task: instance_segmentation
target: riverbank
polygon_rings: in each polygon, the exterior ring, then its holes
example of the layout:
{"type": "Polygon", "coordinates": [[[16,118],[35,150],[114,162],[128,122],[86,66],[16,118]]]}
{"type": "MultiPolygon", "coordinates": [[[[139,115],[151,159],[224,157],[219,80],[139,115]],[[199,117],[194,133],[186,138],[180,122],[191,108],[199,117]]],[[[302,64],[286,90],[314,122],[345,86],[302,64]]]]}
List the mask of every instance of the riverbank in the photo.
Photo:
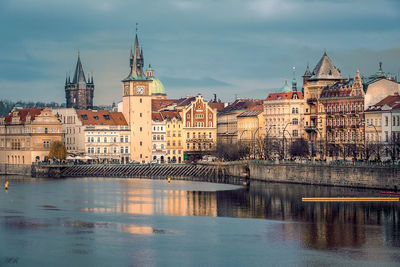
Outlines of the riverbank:
{"type": "Polygon", "coordinates": [[[251,179],[263,181],[274,182],[293,183],[319,185],[332,186],[337,186],[380,189],[400,190],[400,170],[399,166],[351,165],[308,164],[289,162],[282,162],[278,164],[274,162],[266,161],[250,160],[248,161],[226,162],[217,164],[225,171],[225,175],[237,177],[247,176],[251,179]]]}
{"type": "Polygon", "coordinates": [[[142,165],[116,164],[74,165],[0,165],[0,175],[21,175],[42,178],[81,177],[125,177],[129,178],[142,177],[155,177],[160,178],[171,177],[178,179],[215,182],[224,181],[225,177],[247,178],[254,180],[270,182],[292,183],[316,185],[395,190],[400,190],[400,166],[358,165],[336,165],[320,163],[312,164],[289,162],[277,162],[253,160],[246,161],[226,162],[204,162],[196,164],[164,164],[142,165]]]}

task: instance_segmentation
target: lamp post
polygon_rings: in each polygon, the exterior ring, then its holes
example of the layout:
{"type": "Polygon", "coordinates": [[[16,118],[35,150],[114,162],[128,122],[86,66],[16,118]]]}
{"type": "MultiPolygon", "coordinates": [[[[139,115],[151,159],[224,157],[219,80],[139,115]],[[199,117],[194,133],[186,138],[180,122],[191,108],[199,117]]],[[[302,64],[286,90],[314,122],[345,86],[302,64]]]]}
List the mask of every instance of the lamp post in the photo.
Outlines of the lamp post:
{"type": "Polygon", "coordinates": [[[282,133],[283,137],[283,157],[285,160],[285,139],[284,134],[285,136],[286,127],[290,124],[292,124],[292,122],[288,122],[285,126],[282,133]]]}

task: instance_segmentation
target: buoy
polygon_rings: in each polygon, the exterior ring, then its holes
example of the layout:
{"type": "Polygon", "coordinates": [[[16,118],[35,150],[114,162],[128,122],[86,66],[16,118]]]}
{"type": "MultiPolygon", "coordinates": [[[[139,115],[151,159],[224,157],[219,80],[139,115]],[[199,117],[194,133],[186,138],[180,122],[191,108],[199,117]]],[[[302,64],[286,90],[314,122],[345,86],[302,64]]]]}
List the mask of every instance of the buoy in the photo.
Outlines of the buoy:
{"type": "Polygon", "coordinates": [[[168,178],[168,183],[172,182],[171,181],[171,178],[169,176],[168,178]]]}
{"type": "Polygon", "coordinates": [[[6,180],[4,187],[5,185],[5,190],[8,190],[8,186],[9,182],[7,181],[6,180]]]}

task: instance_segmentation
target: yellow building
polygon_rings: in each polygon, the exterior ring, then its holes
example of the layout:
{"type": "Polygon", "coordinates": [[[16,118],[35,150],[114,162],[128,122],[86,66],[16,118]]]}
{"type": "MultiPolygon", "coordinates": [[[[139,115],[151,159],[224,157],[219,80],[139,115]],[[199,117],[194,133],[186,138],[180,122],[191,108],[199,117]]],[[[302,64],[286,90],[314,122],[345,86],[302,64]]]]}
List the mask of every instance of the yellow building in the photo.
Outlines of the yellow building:
{"type": "Polygon", "coordinates": [[[261,105],[263,100],[238,99],[232,103],[225,107],[220,111],[218,112],[217,121],[217,136],[219,144],[236,144],[238,141],[238,125],[237,116],[249,109],[261,103],[261,105]]]}
{"type": "Polygon", "coordinates": [[[161,111],[161,114],[165,122],[166,128],[166,149],[167,147],[166,155],[166,159],[168,163],[182,163],[183,161],[184,150],[183,129],[183,124],[182,119],[178,111],[161,111]]]}
{"type": "Polygon", "coordinates": [[[0,150],[2,151],[0,154],[0,164],[30,164],[36,161],[42,161],[48,156],[51,143],[58,141],[62,142],[62,125],[57,116],[53,115],[52,110],[48,108],[34,108],[30,109],[15,109],[7,116],[0,118],[0,150]]]}
{"type": "Polygon", "coordinates": [[[237,116],[237,124],[238,138],[240,138],[240,142],[248,142],[264,138],[264,119],[263,106],[259,105],[247,111],[243,112],[237,116]]]}
{"type": "Polygon", "coordinates": [[[200,159],[203,155],[207,155],[215,151],[216,147],[217,127],[217,108],[212,107],[211,103],[205,102],[203,98],[200,94],[195,97],[189,97],[178,103],[177,108],[180,112],[183,122],[183,134],[185,154],[185,159],[190,160],[195,160],[200,159]]]}

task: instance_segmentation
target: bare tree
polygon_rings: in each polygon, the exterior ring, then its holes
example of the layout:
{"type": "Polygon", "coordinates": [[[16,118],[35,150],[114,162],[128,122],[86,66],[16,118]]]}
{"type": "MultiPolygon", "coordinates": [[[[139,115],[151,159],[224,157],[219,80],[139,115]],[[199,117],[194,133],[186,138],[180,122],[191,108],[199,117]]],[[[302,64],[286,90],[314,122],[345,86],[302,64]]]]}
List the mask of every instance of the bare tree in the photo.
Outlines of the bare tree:
{"type": "Polygon", "coordinates": [[[309,149],[308,144],[304,138],[300,138],[298,139],[297,139],[290,145],[289,152],[291,156],[304,157],[308,156],[309,154],[309,149]]]}

